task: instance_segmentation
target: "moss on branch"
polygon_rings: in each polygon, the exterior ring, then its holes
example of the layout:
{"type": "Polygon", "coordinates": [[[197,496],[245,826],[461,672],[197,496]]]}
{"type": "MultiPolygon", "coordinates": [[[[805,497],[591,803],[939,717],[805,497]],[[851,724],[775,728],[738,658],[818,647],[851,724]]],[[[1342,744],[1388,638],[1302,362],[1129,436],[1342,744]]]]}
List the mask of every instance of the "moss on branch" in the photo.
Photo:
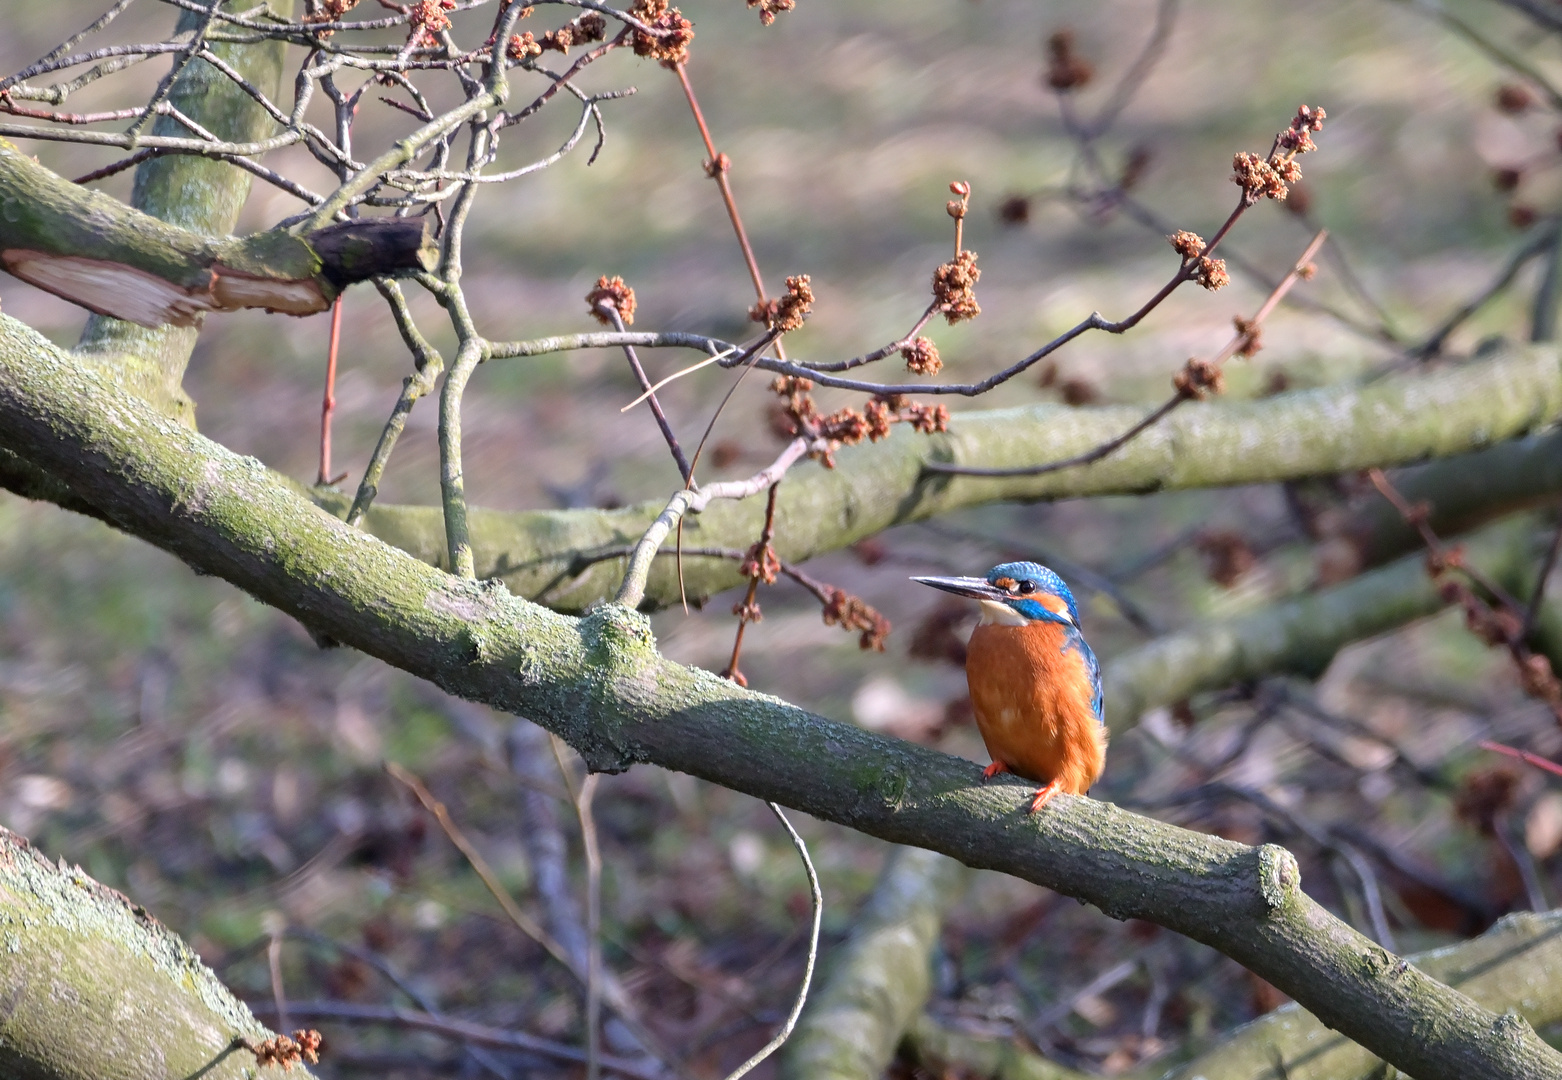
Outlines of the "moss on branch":
{"type": "Polygon", "coordinates": [[[827,979],[811,997],[798,1026],[782,1053],[780,1075],[784,1080],[877,1080],[888,1066],[903,1032],[925,1005],[932,989],[931,953],[940,936],[944,914],[965,883],[963,867],[949,858],[926,850],[901,847],[892,852],[846,943],[830,958],[827,979]]]}
{"type": "Polygon", "coordinates": [[[500,582],[457,579],[342,524],[276,481],[260,462],[233,454],[122,391],[114,381],[15,321],[0,316],[0,446],[57,477],[116,526],[176,555],[198,571],[221,577],[323,634],[461,695],[527,717],[569,741],[595,770],[618,770],[649,761],[893,841],[935,850],[973,866],[1001,870],[1089,902],[1115,918],[1143,918],[1206,942],[1294,997],[1326,1023],[1423,1080],[1463,1077],[1562,1078],[1562,1059],[1521,1020],[1499,1017],[1390,954],[1321,908],[1302,891],[1295,858],[1271,844],[1257,849],[1136,815],[1098,800],[1061,796],[1041,815],[1023,813],[1030,787],[1016,782],[981,785],[976,764],[824,718],[660,656],[645,617],[611,604],[578,621],[515,598],[500,582]]]}
{"type": "MultiPolygon", "coordinates": [[[[0,1074],[11,1080],[157,1080],[200,1076],[204,1080],[240,1080],[257,1076],[256,1059],[239,1041],[259,1042],[272,1034],[226,989],[189,946],[122,895],[95,882],[78,868],[50,862],[21,838],[0,827],[0,1000],[6,1004],[0,1023],[0,1074]]],[[[307,1069],[291,1074],[309,1080],[307,1069]]]]}
{"type": "MultiPolygon", "coordinates": [[[[1034,477],[981,479],[923,473],[928,460],[999,466],[1060,459],[1089,449],[1139,419],[1141,409],[1116,406],[1073,408],[1049,405],[955,414],[949,435],[927,437],[899,428],[884,442],[842,450],[837,469],[798,468],[779,491],[776,544],[782,558],[795,562],[845,546],[889,527],[995,501],[1025,501],[1281,481],[1469,453],[1540,430],[1562,418],[1562,369],[1554,346],[1524,348],[1444,368],[1403,371],[1368,385],[1338,385],[1246,402],[1213,401],[1188,405],[1117,453],[1096,465],[1034,477]]],[[[512,591],[564,611],[578,611],[615,593],[625,560],[588,561],[593,554],[632,546],[666,504],[658,500],[618,510],[576,510],[509,513],[473,510],[470,523],[479,577],[500,577],[512,591]]],[[[445,555],[444,524],[438,508],[375,505],[363,524],[368,531],[436,566],[445,555]]],[[[765,507],[751,501],[717,504],[684,523],[685,546],[746,548],[758,534],[765,507]]],[[[689,596],[699,598],[741,583],[735,562],[686,557],[683,572],[689,596]]],[[[677,602],[678,585],[672,557],[662,557],[649,576],[646,604],[655,607],[677,602]]],[[[333,493],[315,493],[316,502],[341,517],[349,500],[333,493]]]]}

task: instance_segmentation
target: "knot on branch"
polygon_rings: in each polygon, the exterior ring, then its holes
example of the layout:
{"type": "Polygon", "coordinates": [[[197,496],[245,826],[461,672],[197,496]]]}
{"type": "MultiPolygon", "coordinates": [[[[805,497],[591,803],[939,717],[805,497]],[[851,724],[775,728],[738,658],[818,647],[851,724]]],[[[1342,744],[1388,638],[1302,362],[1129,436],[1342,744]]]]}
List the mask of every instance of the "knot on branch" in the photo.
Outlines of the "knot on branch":
{"type": "Polygon", "coordinates": [[[1271,913],[1280,910],[1300,887],[1301,876],[1299,866],[1293,854],[1279,845],[1265,843],[1258,852],[1260,890],[1267,908],[1271,913]]]}
{"type": "MultiPolygon", "coordinates": [[[[731,170],[731,159],[725,152],[718,152],[715,157],[704,162],[702,166],[709,177],[714,178],[731,170]]],[[[760,318],[753,321],[765,321],[760,318]]]]}

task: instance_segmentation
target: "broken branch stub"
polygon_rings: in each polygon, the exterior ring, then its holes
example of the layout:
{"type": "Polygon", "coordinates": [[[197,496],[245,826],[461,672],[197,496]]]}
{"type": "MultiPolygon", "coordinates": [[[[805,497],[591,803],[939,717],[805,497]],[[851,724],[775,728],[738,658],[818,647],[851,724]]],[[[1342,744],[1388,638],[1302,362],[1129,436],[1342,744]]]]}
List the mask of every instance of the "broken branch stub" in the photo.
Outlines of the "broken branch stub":
{"type": "Polygon", "coordinates": [[[101,193],[72,184],[0,138],[0,262],[14,276],[97,313],[151,327],[192,325],[203,312],[255,308],[301,316],[324,311],[346,286],[376,276],[396,276],[432,269],[438,256],[428,218],[380,218],[336,224],[301,238],[279,230],[242,237],[207,237],[170,225],[101,193]]]}

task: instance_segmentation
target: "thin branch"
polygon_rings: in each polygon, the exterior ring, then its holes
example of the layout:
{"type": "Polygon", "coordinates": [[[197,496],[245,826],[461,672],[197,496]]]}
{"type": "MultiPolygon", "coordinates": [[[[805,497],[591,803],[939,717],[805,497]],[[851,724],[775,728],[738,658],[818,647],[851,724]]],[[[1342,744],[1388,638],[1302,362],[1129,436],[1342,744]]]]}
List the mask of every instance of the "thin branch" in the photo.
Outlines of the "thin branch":
{"type": "Polygon", "coordinates": [[[794,439],[770,466],[746,480],[713,483],[704,487],[686,488],[677,492],[634,547],[614,602],[630,608],[637,607],[644,596],[646,582],[654,557],[667,536],[685,515],[700,513],[714,499],[744,499],[778,483],[789,468],[813,449],[813,444],[807,438],[799,437],[794,439]]]}
{"type": "MultiPolygon", "coordinates": [[[[1010,468],[982,468],[942,462],[929,462],[924,467],[928,472],[989,477],[1035,476],[1091,464],[1106,458],[1157,424],[1169,414],[1190,400],[1196,400],[1200,395],[1192,386],[1180,389],[1166,401],[1121,434],[1079,455],[1041,465],[1010,468]]],[[[1311,272],[1311,260],[1327,237],[1327,231],[1319,231],[1296,263],[1250,320],[1245,321],[1246,329],[1240,329],[1212,363],[1218,367],[1254,339],[1257,329],[1296,283],[1311,272]]]]}
{"type": "Polygon", "coordinates": [[[444,804],[435,797],[415,774],[395,762],[386,762],[385,769],[390,776],[408,789],[434,818],[454,846],[458,849],[513,924],[568,970],[575,971],[567,953],[546,930],[522,910],[494,873],[486,860],[454,822],[444,804]]]}
{"type": "MultiPolygon", "coordinates": [[[[632,345],[624,344],[622,348],[627,361],[643,393],[641,398],[648,401],[652,413],[678,469],[682,480],[687,484],[691,483],[693,471],[656,395],[653,387],[632,345]]],[[[611,320],[617,332],[622,335],[626,332],[622,317],[614,304],[608,301],[602,301],[595,310],[611,320]]]]}
{"type": "Polygon", "coordinates": [[[812,921],[804,973],[796,1000],[783,1025],[768,1043],[727,1076],[725,1080],[739,1080],[782,1046],[791,1035],[806,1004],[816,965],[822,918],[823,899],[819,880],[806,844],[790,822],[779,805],[773,802],[766,803],[787,832],[804,866],[809,883],[812,908],[812,921]]]}

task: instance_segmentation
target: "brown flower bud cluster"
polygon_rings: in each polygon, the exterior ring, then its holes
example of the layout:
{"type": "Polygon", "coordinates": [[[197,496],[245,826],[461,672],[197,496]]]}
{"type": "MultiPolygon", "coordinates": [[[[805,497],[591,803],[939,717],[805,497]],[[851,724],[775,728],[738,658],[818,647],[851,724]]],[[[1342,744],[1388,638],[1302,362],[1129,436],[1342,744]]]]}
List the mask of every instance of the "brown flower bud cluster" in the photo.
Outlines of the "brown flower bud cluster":
{"type": "Polygon", "coordinates": [[[678,8],[669,6],[668,0],[635,0],[630,9],[631,15],[659,33],[653,33],[636,29],[633,34],[633,49],[636,55],[655,59],[670,67],[676,66],[688,60],[688,49],[695,35],[690,21],[682,16],[678,8]]]}
{"type": "Polygon", "coordinates": [[[977,254],[968,250],[961,250],[954,261],[943,264],[936,269],[932,281],[934,299],[949,324],[975,318],[982,311],[974,296],[974,287],[980,277],[980,271],[976,266],[977,254]]]}
{"type": "Polygon", "coordinates": [[[1201,286],[1210,291],[1216,291],[1230,283],[1230,278],[1226,266],[1225,260],[1204,256],[1199,258],[1194,278],[1201,286]]]}
{"type": "Polygon", "coordinates": [[[432,44],[439,34],[450,28],[451,22],[445,12],[456,8],[456,0],[417,0],[408,7],[407,12],[412,30],[411,41],[420,44],[432,44]]]}
{"type": "Polygon", "coordinates": [[[908,371],[916,374],[929,376],[937,374],[943,366],[941,358],[934,342],[924,336],[920,336],[900,348],[900,354],[905,361],[908,371]]]}
{"type": "Polygon", "coordinates": [[[826,586],[828,598],[824,603],[822,615],[826,625],[839,625],[847,631],[860,631],[859,646],[864,651],[884,651],[884,643],[892,628],[891,623],[880,613],[860,598],[834,586],[826,586]]]}
{"type": "MultiPolygon", "coordinates": [[[[786,278],[788,293],[779,299],[767,299],[750,306],[748,316],[750,320],[786,332],[800,328],[810,312],[815,298],[811,288],[811,279],[807,274],[786,278]]],[[[706,162],[707,172],[714,176],[713,168],[725,169],[731,165],[725,154],[719,154],[716,163],[706,162]]]]}
{"type": "Polygon", "coordinates": [[[507,43],[506,54],[512,61],[521,62],[540,54],[543,50],[543,46],[537,42],[532,33],[528,31],[519,35],[512,35],[507,43]]]}
{"type": "Polygon", "coordinates": [[[1234,354],[1249,359],[1263,348],[1261,324],[1239,315],[1233,317],[1234,328],[1240,339],[1234,354]]]}
{"type": "Polygon", "coordinates": [[[1173,377],[1173,385],[1179,395],[1186,399],[1203,400],[1211,394],[1219,395],[1224,389],[1223,374],[1219,365],[1211,361],[1194,357],[1189,359],[1181,370],[1173,377]]]}
{"type": "Polygon", "coordinates": [[[781,570],[780,560],[770,542],[762,541],[756,543],[749,549],[740,565],[740,574],[749,579],[757,579],[768,585],[774,585],[781,570]]]}
{"type": "Polygon", "coordinates": [[[1190,231],[1181,230],[1168,236],[1167,240],[1183,260],[1185,273],[1191,266],[1193,278],[1204,288],[1214,291],[1224,287],[1230,280],[1224,260],[1205,256],[1206,245],[1201,236],[1190,231]]]}
{"type": "Polygon", "coordinates": [[[540,49],[567,53],[570,47],[604,40],[606,27],[605,18],[594,12],[589,12],[556,30],[545,32],[539,41],[540,49]]]}
{"type": "MultiPolygon", "coordinates": [[[[301,20],[304,24],[321,24],[337,22],[349,11],[356,6],[359,0],[323,0],[317,10],[304,16],[301,20]]],[[[316,35],[323,39],[334,35],[334,30],[316,30],[316,35]]]]}
{"type": "Polygon", "coordinates": [[[815,298],[811,288],[809,274],[786,277],[787,294],[778,300],[772,327],[783,332],[795,330],[801,327],[810,311],[815,298]]]}
{"type": "Polygon", "coordinates": [[[595,287],[585,297],[591,314],[602,324],[612,326],[614,321],[601,308],[608,307],[614,308],[625,325],[632,325],[636,306],[636,299],[633,289],[626,284],[621,277],[616,275],[611,278],[600,276],[595,287]]]}
{"type": "Polygon", "coordinates": [[[1293,158],[1316,149],[1310,133],[1321,130],[1326,114],[1323,109],[1313,109],[1304,104],[1299,107],[1296,115],[1287,129],[1276,136],[1274,148],[1267,159],[1245,151],[1234,155],[1232,180],[1245,191],[1248,206],[1265,197],[1284,202],[1289,193],[1289,186],[1301,180],[1303,174],[1293,158]]]}
{"type": "Polygon", "coordinates": [[[1058,92],[1070,92],[1086,85],[1093,76],[1093,66],[1075,51],[1075,38],[1072,30],[1065,28],[1053,33],[1047,40],[1048,66],[1045,78],[1046,84],[1058,92]]]}
{"type": "Polygon", "coordinates": [[[752,8],[758,7],[760,20],[763,26],[769,26],[774,23],[778,13],[795,10],[796,0],[747,0],[747,7],[752,8]]]}
{"type": "Polygon", "coordinates": [[[876,442],[888,436],[893,424],[905,422],[921,433],[930,434],[948,431],[949,413],[943,404],[928,405],[910,401],[902,395],[876,396],[870,399],[862,412],[848,406],[828,415],[820,415],[810,393],[813,387],[812,380],[791,376],[777,376],[770,385],[770,390],[785,399],[782,409],[782,433],[789,438],[802,434],[827,441],[828,447],[811,454],[829,469],[834,467],[834,450],[841,445],[856,445],[864,441],[876,442]]]}
{"type": "Polygon", "coordinates": [[[246,1044],[247,1048],[253,1053],[259,1066],[280,1065],[284,1071],[290,1071],[294,1065],[303,1062],[318,1064],[323,1038],[317,1030],[295,1030],[290,1037],[286,1035],[275,1035],[257,1044],[246,1044]]]}
{"type": "Polygon", "coordinates": [[[1201,256],[1205,249],[1205,243],[1199,234],[1185,230],[1181,230],[1167,237],[1168,241],[1177,253],[1186,261],[1201,256]]]}

